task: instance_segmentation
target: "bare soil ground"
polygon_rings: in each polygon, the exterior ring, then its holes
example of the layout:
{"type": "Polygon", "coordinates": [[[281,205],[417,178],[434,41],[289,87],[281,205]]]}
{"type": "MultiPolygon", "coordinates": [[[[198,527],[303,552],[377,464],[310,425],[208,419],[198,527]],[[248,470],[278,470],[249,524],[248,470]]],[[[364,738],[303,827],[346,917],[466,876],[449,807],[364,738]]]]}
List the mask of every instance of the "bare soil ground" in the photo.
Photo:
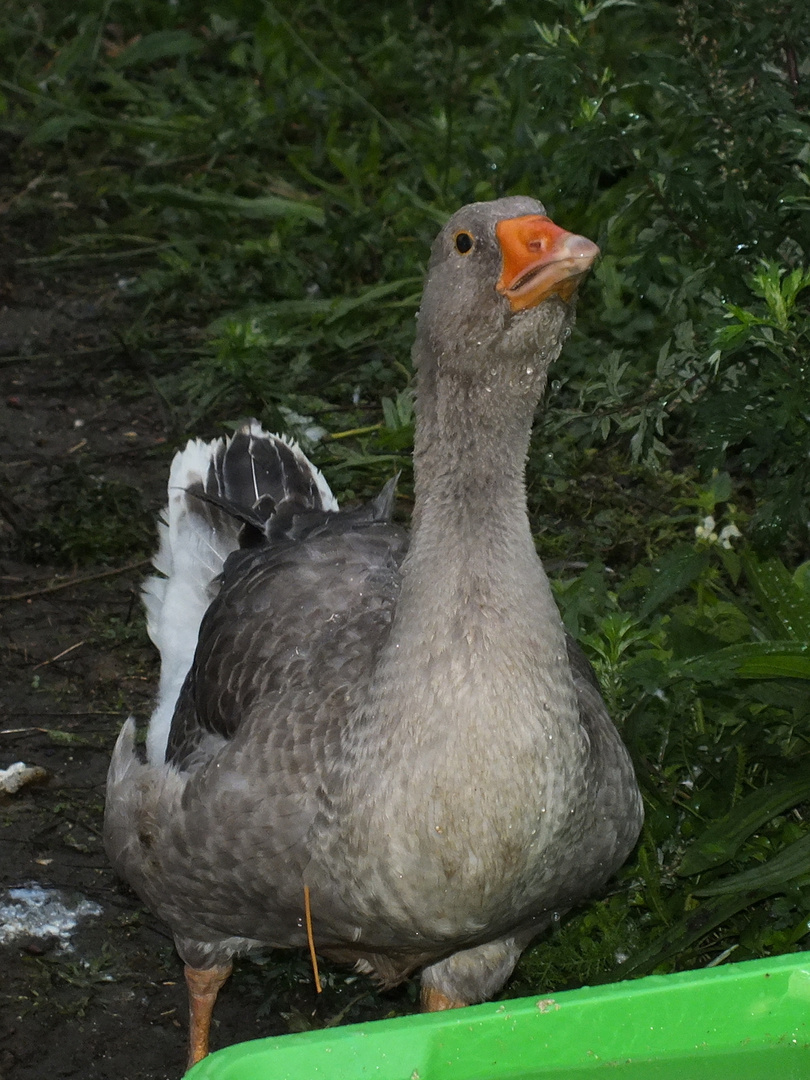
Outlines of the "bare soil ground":
{"type": "MultiPolygon", "coordinates": [[[[162,503],[172,439],[161,404],[135,358],[122,347],[120,331],[131,316],[117,270],[106,267],[88,277],[67,271],[46,278],[20,273],[0,291],[0,768],[18,761],[47,770],[46,778],[0,800],[0,1080],[82,1077],[88,1080],[155,1080],[183,1074],[186,1004],[182,970],[169,935],[107,865],[101,838],[105,776],[111,747],[126,715],[147,718],[157,675],[157,659],[145,633],[138,595],[154,515],[162,503]],[[11,891],[35,885],[69,911],[82,901],[94,903],[71,931],[16,926],[27,894],[11,891]],[[99,543],[107,558],[92,555],[99,543]]],[[[407,990],[382,998],[365,981],[341,972],[326,972],[326,992],[316,1000],[305,959],[277,953],[241,963],[220,997],[211,1036],[214,1049],[250,1038],[412,1010],[407,990]]]]}

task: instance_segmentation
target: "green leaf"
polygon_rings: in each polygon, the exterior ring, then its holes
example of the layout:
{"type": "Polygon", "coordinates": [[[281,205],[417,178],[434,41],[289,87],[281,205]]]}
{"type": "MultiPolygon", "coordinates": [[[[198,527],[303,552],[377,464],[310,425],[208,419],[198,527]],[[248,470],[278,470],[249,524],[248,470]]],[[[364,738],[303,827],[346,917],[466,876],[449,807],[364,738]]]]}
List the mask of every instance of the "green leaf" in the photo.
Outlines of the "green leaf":
{"type": "Polygon", "coordinates": [[[795,641],[810,642],[810,596],[799,585],[778,557],[761,561],[752,554],[748,553],[743,556],[743,564],[746,575],[767,617],[775,637],[795,641]]]}
{"type": "Polygon", "coordinates": [[[708,486],[711,493],[714,504],[728,501],[732,493],[732,483],[730,475],[726,472],[716,472],[713,476],[708,486]]]}
{"type": "Polygon", "coordinates": [[[162,30],[147,35],[125,49],[116,57],[115,66],[123,68],[141,64],[147,65],[162,60],[197,54],[203,50],[204,44],[200,39],[182,30],[162,30]]]}
{"type": "Polygon", "coordinates": [[[737,913],[780,890],[780,887],[742,890],[732,895],[724,895],[709,899],[670,927],[648,947],[637,952],[626,962],[617,966],[603,976],[591,981],[596,984],[643,975],[651,971],[668,959],[683,951],[737,913]]]}
{"type": "Polygon", "coordinates": [[[697,681],[719,682],[739,678],[787,678],[810,679],[810,643],[770,642],[753,642],[720,649],[692,659],[680,662],[672,671],[672,679],[687,678],[697,681]]]}
{"type": "Polygon", "coordinates": [[[356,309],[368,304],[374,304],[379,300],[406,287],[412,287],[419,284],[420,278],[411,277],[391,282],[386,282],[369,286],[354,296],[342,298],[332,301],[332,309],[326,324],[337,320],[356,309]]]}
{"type": "Polygon", "coordinates": [[[746,871],[726,877],[709,885],[694,890],[694,895],[715,896],[738,894],[742,891],[753,889],[765,889],[770,893],[783,891],[788,884],[795,879],[810,873],[810,833],[783,849],[778,855],[763,864],[746,871]]]}
{"type": "Polygon", "coordinates": [[[745,840],[772,818],[810,797],[810,776],[800,776],[773,783],[749,795],[736,805],[729,814],[712,824],[693,844],[686,853],[677,871],[679,876],[691,876],[722,864],[733,858],[745,840]]]}
{"type": "Polygon", "coordinates": [[[810,598],[810,562],[805,562],[795,569],[793,579],[799,589],[810,598]]]}
{"type": "Polygon", "coordinates": [[[665,556],[658,560],[653,567],[653,581],[640,607],[638,618],[642,620],[647,617],[667,600],[697,579],[708,565],[709,555],[707,550],[695,548],[691,545],[682,544],[676,547],[665,556]]]}
{"type": "Polygon", "coordinates": [[[26,141],[33,145],[40,145],[52,141],[60,141],[73,129],[81,127],[86,128],[90,126],[87,115],[65,114],[50,117],[31,131],[28,135],[26,141]]]}
{"type": "Polygon", "coordinates": [[[767,678],[810,679],[810,655],[799,655],[782,652],[764,656],[753,656],[741,662],[738,672],[738,677],[754,679],[767,678]]]}
{"type": "Polygon", "coordinates": [[[212,191],[198,192],[170,184],[142,185],[134,185],[133,194],[167,204],[201,211],[243,218],[273,220],[281,218],[303,217],[321,226],[324,221],[324,211],[313,203],[271,195],[254,198],[247,198],[226,193],[212,191]]]}
{"type": "Polygon", "coordinates": [[[593,21],[599,17],[603,11],[615,6],[632,7],[636,7],[636,0],[602,0],[591,8],[586,13],[582,15],[582,21],[586,24],[593,21]]]}

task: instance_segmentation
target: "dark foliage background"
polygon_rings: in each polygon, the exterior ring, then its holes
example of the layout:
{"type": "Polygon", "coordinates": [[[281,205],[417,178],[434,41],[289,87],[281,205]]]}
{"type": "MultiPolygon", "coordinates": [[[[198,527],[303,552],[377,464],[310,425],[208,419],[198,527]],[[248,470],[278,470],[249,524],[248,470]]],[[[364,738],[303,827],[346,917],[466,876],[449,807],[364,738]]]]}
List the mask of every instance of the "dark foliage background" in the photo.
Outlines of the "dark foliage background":
{"type": "MultiPolygon", "coordinates": [[[[172,444],[252,414],[301,438],[344,501],[370,494],[399,468],[406,512],[413,410],[409,348],[429,242],[445,216],[467,201],[523,192],[539,196],[558,223],[596,239],[605,253],[580,298],[578,327],[555,371],[528,469],[532,513],[566,621],[588,649],[636,761],[647,801],[647,824],[636,854],[607,897],[569,918],[523,960],[512,995],[807,948],[810,893],[808,742],[810,735],[810,573],[808,569],[810,346],[810,9],[799,3],[741,0],[661,2],[551,0],[365,5],[338,0],[176,0],[10,0],[0,18],[0,154],[21,185],[4,210],[31,244],[4,257],[55,275],[109,263],[130,303],[120,392],[159,394],[172,444]]],[[[71,565],[111,562],[145,550],[144,529],[114,527],[137,516],[137,492],[76,479],[75,495],[37,524],[27,542],[71,565]]]]}

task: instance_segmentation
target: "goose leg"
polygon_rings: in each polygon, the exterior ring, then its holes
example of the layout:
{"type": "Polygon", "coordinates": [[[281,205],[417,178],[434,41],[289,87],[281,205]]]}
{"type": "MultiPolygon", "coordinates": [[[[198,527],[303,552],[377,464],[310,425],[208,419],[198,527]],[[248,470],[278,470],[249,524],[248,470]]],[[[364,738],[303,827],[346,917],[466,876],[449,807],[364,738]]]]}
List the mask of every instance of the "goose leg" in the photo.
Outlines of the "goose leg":
{"type": "Polygon", "coordinates": [[[499,991],[511,974],[521,952],[537,930],[533,930],[460,951],[421,970],[421,1005],[423,1011],[437,1011],[461,1007],[490,999],[499,991]]]}
{"type": "Polygon", "coordinates": [[[435,987],[422,985],[420,991],[420,999],[421,1011],[426,1012],[440,1011],[467,1006],[467,1002],[450,998],[435,987]]]}
{"type": "Polygon", "coordinates": [[[232,972],[232,964],[225,965],[204,969],[200,969],[185,965],[185,976],[188,990],[189,1006],[189,1051],[187,1067],[189,1069],[209,1053],[209,1031],[214,1005],[219,991],[232,972]]]}

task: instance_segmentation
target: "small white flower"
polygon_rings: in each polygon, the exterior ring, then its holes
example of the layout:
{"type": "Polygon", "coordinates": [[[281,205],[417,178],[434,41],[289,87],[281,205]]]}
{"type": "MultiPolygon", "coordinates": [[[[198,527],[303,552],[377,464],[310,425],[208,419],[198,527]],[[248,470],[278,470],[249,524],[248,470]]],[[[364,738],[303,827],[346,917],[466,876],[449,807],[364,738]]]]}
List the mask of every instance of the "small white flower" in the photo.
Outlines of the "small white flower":
{"type": "Polygon", "coordinates": [[[715,519],[710,515],[703,519],[702,523],[695,527],[695,536],[699,539],[707,539],[711,542],[715,542],[718,538],[714,532],[715,526],[715,519]]]}
{"type": "Polygon", "coordinates": [[[735,538],[739,538],[743,535],[734,524],[724,526],[719,535],[719,541],[722,547],[729,550],[732,546],[731,540],[735,538]]]}

